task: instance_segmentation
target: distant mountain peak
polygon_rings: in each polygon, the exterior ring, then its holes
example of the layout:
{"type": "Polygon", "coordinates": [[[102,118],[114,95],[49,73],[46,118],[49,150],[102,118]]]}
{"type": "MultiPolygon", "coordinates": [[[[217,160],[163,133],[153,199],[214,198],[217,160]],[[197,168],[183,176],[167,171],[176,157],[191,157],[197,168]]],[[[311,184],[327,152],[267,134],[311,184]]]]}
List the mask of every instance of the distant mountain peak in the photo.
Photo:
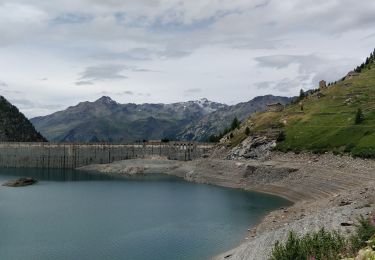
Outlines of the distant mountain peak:
{"type": "Polygon", "coordinates": [[[109,104],[118,103],[111,98],[112,97],[106,96],[102,96],[102,97],[96,100],[95,103],[100,103],[109,104]]]}

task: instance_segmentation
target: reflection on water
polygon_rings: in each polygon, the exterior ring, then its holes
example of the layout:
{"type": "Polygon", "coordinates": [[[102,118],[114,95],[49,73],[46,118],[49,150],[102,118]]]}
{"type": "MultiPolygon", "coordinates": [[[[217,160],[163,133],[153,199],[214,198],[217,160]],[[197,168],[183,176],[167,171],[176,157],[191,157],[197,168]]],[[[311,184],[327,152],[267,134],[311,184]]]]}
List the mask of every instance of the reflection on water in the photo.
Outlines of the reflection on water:
{"type": "Polygon", "coordinates": [[[205,259],[235,246],[242,241],[247,229],[258,221],[270,210],[290,204],[283,199],[267,195],[205,185],[192,184],[175,177],[160,175],[139,176],[122,179],[72,170],[10,169],[0,169],[0,182],[27,176],[39,179],[39,184],[20,188],[0,187],[0,259],[62,260],[69,259],[89,260],[102,259],[205,259]]]}

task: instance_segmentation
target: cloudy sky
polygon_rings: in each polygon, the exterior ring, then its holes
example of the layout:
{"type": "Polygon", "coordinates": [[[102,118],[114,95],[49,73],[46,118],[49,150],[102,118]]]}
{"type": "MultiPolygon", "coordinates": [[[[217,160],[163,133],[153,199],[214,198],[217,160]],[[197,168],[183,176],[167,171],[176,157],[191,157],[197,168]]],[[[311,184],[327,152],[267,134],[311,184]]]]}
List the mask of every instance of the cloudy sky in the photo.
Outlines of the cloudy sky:
{"type": "Polygon", "coordinates": [[[197,99],[202,97],[230,104],[248,100],[259,95],[270,94],[291,96],[298,94],[299,88],[308,89],[316,86],[320,79],[334,81],[360,63],[375,47],[375,0],[222,0],[119,0],[0,0],[0,93],[16,105],[29,117],[48,114],[85,100],[94,100],[106,94],[121,103],[161,102],[166,103],[197,99]]]}

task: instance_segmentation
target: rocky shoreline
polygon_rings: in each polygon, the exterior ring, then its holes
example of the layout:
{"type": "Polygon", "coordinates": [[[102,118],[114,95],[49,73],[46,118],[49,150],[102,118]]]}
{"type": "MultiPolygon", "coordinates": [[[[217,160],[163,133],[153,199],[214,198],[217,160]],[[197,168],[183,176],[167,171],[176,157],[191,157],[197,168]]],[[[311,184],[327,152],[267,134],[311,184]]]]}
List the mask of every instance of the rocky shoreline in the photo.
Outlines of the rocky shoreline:
{"type": "Polygon", "coordinates": [[[230,160],[207,158],[188,162],[172,161],[159,159],[155,160],[127,160],[105,165],[92,165],[80,168],[80,170],[93,171],[119,176],[126,175],[157,173],[164,173],[181,177],[189,181],[267,193],[283,197],[295,203],[291,207],[274,211],[269,214],[255,227],[251,229],[244,243],[234,249],[219,255],[214,259],[267,259],[274,243],[278,240],[285,240],[289,230],[302,234],[322,228],[340,230],[344,232],[350,232],[358,216],[369,214],[373,208],[375,200],[375,162],[370,160],[356,159],[345,156],[340,157],[329,154],[319,155],[289,153],[285,154],[273,152],[266,159],[260,160],[230,160]]]}

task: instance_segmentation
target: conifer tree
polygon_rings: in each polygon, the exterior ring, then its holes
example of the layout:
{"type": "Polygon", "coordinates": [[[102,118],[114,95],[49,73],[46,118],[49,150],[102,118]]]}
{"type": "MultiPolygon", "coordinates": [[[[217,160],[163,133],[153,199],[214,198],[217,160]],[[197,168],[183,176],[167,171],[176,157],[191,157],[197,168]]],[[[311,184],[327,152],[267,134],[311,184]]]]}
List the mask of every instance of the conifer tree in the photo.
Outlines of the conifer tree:
{"type": "Polygon", "coordinates": [[[299,96],[300,100],[303,100],[305,97],[305,91],[304,93],[303,89],[300,90],[300,95],[299,96]]]}

